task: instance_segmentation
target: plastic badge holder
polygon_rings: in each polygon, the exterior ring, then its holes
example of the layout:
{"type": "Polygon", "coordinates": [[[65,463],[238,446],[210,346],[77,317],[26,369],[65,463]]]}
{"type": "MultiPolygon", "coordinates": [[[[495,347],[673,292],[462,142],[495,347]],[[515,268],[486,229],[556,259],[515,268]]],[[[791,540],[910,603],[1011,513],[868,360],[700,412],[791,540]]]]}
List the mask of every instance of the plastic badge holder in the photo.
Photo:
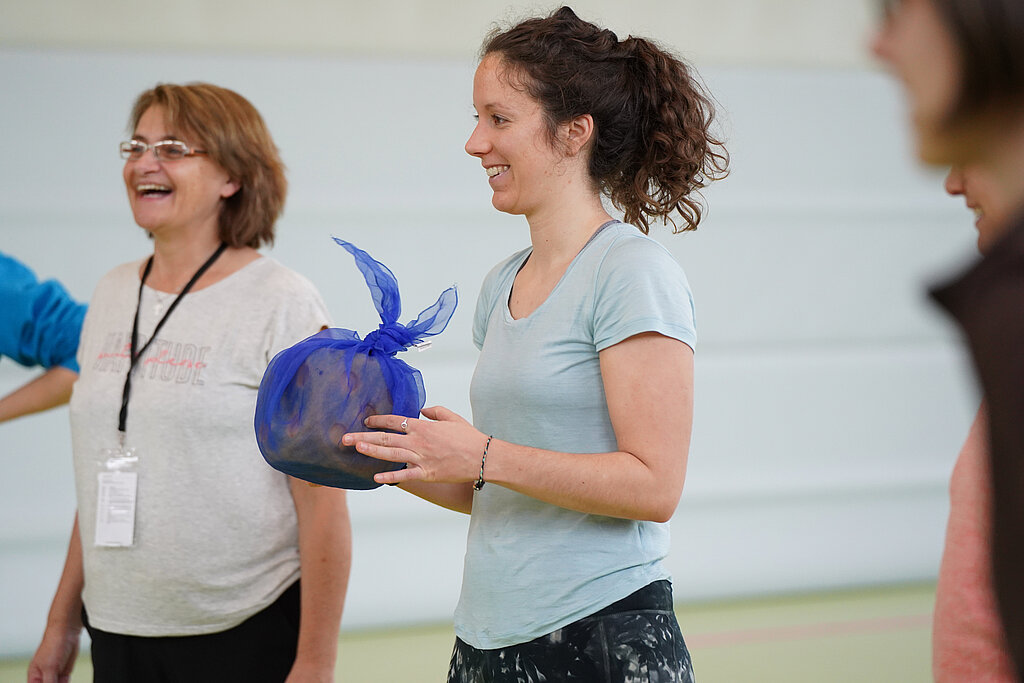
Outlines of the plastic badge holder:
{"type": "Polygon", "coordinates": [[[406,465],[371,458],[340,444],[343,434],[367,430],[362,421],[372,414],[394,414],[418,418],[426,398],[421,373],[395,356],[411,346],[425,346],[424,338],[444,331],[457,305],[457,287],[450,287],[414,320],[404,325],[397,322],[402,310],[397,280],[388,268],[350,243],[334,238],[336,242],[352,254],[369,288],[382,324],[363,339],[353,330],[330,328],[322,331],[277,354],[267,368],[259,388],[255,416],[255,428],[258,445],[266,461],[277,470],[312,483],[347,489],[373,489],[380,485],[372,480],[375,473],[402,469],[406,465]]]}

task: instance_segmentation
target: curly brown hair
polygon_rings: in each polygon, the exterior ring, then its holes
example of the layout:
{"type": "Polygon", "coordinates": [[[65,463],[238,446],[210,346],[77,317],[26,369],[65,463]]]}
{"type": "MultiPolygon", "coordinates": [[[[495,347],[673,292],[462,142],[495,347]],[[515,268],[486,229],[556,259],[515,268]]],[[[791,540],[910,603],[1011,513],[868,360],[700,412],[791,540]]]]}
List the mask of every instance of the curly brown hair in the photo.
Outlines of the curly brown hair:
{"type": "Polygon", "coordinates": [[[160,84],[140,94],[135,101],[129,120],[130,130],[134,131],[144,113],[151,107],[162,107],[167,122],[176,133],[189,136],[191,142],[205,149],[209,157],[224,169],[231,179],[239,183],[241,189],[223,201],[219,221],[219,238],[232,247],[250,246],[254,248],[273,243],[275,223],[283,210],[287,189],[284,166],[276,146],[259,112],[246,98],[231,90],[206,83],[160,84]]]}
{"type": "Polygon", "coordinates": [[[710,131],[714,114],[712,100],[687,63],[647,39],[632,37],[620,41],[614,32],[582,20],[565,5],[548,16],[527,19],[507,29],[496,29],[485,39],[479,57],[497,54],[509,69],[508,78],[542,105],[553,144],[559,124],[589,113],[595,122],[595,137],[590,150],[589,173],[596,185],[624,215],[624,220],[647,234],[652,217],[672,224],[674,233],[696,229],[703,209],[699,190],[712,181],[727,176],[729,156],[723,145],[710,131]],[[676,224],[675,211],[683,217],[684,225],[676,224]]]}

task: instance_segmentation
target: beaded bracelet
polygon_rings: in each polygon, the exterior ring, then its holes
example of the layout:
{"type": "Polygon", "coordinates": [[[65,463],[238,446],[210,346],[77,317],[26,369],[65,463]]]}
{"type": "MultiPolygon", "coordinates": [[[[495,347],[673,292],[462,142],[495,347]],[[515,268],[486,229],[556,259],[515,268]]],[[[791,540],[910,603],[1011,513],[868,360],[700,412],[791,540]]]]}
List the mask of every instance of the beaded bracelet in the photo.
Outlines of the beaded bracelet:
{"type": "Polygon", "coordinates": [[[474,490],[478,491],[482,489],[485,483],[484,478],[484,470],[487,454],[493,435],[489,435],[487,439],[483,452],[477,481],[473,485],[474,490]]]}

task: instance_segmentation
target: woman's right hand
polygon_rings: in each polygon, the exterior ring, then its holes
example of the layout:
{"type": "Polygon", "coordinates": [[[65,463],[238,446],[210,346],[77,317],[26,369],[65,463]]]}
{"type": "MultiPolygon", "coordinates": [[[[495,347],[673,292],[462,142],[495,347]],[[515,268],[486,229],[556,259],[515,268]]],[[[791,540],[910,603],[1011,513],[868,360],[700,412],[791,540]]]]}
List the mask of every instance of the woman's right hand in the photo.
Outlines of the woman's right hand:
{"type": "Polygon", "coordinates": [[[359,452],[370,457],[397,463],[407,463],[407,468],[375,474],[374,481],[380,484],[400,484],[420,481],[430,483],[467,484],[477,479],[481,455],[488,437],[477,430],[466,420],[452,411],[440,406],[423,408],[421,413],[424,419],[407,418],[401,415],[374,415],[365,419],[365,425],[372,429],[389,431],[355,432],[343,435],[342,444],[355,447],[359,452]]]}
{"type": "Polygon", "coordinates": [[[47,627],[40,645],[36,651],[28,667],[27,683],[69,683],[72,670],[78,656],[81,625],[77,628],[52,625],[47,627]]]}

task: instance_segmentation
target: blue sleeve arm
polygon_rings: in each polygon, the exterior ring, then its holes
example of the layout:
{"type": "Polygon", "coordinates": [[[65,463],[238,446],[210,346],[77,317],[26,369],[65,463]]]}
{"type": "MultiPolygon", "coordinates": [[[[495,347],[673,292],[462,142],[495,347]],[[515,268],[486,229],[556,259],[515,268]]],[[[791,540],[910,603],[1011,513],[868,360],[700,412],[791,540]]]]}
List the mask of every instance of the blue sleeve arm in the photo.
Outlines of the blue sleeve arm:
{"type": "Polygon", "coordinates": [[[76,354],[86,306],[73,300],[61,284],[54,280],[39,283],[32,271],[13,258],[0,254],[0,353],[25,366],[39,365],[48,368],[61,365],[78,373],[76,354]]]}

